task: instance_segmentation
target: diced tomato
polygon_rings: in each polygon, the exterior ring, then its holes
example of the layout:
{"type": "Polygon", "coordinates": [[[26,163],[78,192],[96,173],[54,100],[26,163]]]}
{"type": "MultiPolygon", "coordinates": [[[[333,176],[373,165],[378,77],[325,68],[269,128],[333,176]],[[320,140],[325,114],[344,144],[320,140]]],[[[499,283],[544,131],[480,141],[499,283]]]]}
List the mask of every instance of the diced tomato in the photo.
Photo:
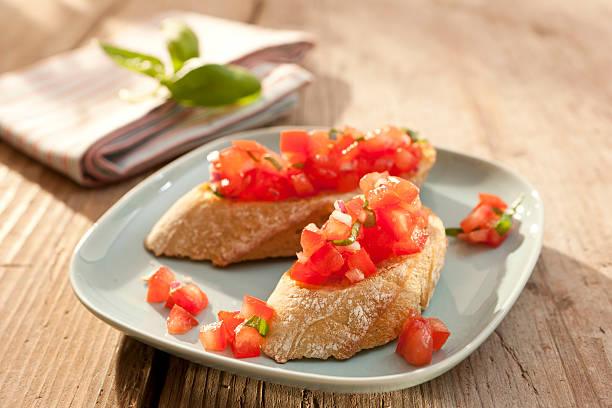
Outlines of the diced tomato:
{"type": "Polygon", "coordinates": [[[198,314],[202,310],[208,306],[208,299],[205,293],[196,285],[192,283],[178,288],[171,291],[167,301],[165,307],[171,308],[176,304],[182,307],[190,313],[194,315],[198,314]]]}
{"type": "Polygon", "coordinates": [[[498,217],[495,213],[490,206],[478,206],[459,224],[464,232],[469,233],[473,231],[478,228],[486,228],[493,224],[498,217]]]}
{"type": "Polygon", "coordinates": [[[358,269],[350,269],[345,273],[345,277],[352,283],[356,283],[361,281],[365,279],[365,277],[363,273],[358,269]]]}
{"type": "Polygon", "coordinates": [[[359,186],[364,193],[367,191],[373,190],[376,186],[376,182],[380,179],[384,177],[388,177],[390,173],[386,172],[380,173],[374,172],[370,172],[362,177],[360,181],[359,186]]]}
{"type": "Polygon", "coordinates": [[[220,351],[224,350],[227,346],[227,332],[223,321],[219,321],[202,326],[204,327],[200,328],[199,339],[205,349],[211,351],[220,351]]]}
{"type": "Polygon", "coordinates": [[[327,243],[313,253],[308,262],[308,266],[321,275],[325,277],[340,271],[344,265],[344,259],[338,250],[331,243],[327,243]]]}
{"type": "Polygon", "coordinates": [[[260,355],[261,340],[262,338],[259,333],[255,328],[239,324],[235,330],[235,338],[231,345],[233,353],[235,358],[244,358],[255,357],[260,355]]]}
{"type": "Polygon", "coordinates": [[[168,333],[173,334],[185,334],[198,324],[197,320],[187,311],[178,305],[174,305],[171,310],[167,319],[167,325],[168,333]]]}
{"type": "Polygon", "coordinates": [[[310,263],[307,264],[297,261],[292,266],[289,271],[289,275],[293,280],[312,285],[320,285],[326,280],[326,276],[320,274],[316,271],[310,267],[310,263]]]}
{"type": "Polygon", "coordinates": [[[339,174],[336,187],[337,191],[342,192],[347,192],[355,190],[358,187],[360,178],[359,179],[359,174],[355,171],[350,171],[344,172],[340,171],[339,174]]]}
{"type": "Polygon", "coordinates": [[[322,229],[323,234],[327,240],[341,240],[349,237],[350,235],[352,226],[346,224],[341,222],[334,218],[330,218],[325,224],[322,229]]]}
{"type": "Polygon", "coordinates": [[[266,302],[251,296],[245,295],[242,306],[239,316],[243,318],[248,319],[254,315],[258,316],[269,322],[275,310],[268,306],[266,302]]]}
{"type": "Polygon", "coordinates": [[[316,194],[316,190],[312,184],[304,173],[299,173],[291,176],[291,181],[294,188],[298,196],[302,197],[309,196],[316,194]]]}
{"type": "Polygon", "coordinates": [[[303,130],[286,130],[281,132],[280,137],[280,149],[281,153],[286,154],[298,154],[303,155],[304,159],[309,155],[310,136],[307,131],[303,130]]]}
{"type": "Polygon", "coordinates": [[[232,146],[242,150],[250,152],[257,159],[259,159],[261,155],[266,153],[270,153],[271,151],[262,145],[254,141],[250,140],[232,140],[232,146]]]}
{"type": "Polygon", "coordinates": [[[414,170],[418,165],[421,159],[422,154],[420,149],[398,148],[395,153],[395,164],[401,172],[410,172],[414,170]]]}
{"type": "Polygon", "coordinates": [[[396,352],[404,357],[408,363],[417,366],[423,366],[431,363],[433,348],[433,340],[430,325],[423,319],[414,319],[405,327],[399,338],[396,350],[396,352]]]}
{"type": "Polygon", "coordinates": [[[237,326],[245,321],[245,319],[238,317],[239,311],[232,312],[226,311],[218,311],[218,317],[219,321],[223,321],[225,330],[226,328],[227,337],[228,341],[233,342],[235,333],[235,329],[237,326]]]}
{"type": "Polygon", "coordinates": [[[361,198],[357,197],[348,201],[345,205],[349,214],[354,220],[358,220],[362,223],[361,218],[366,215],[363,207],[365,202],[361,198]]]}
{"type": "Polygon", "coordinates": [[[309,144],[309,154],[311,157],[320,156],[327,156],[330,149],[333,145],[329,138],[329,130],[315,130],[310,133],[309,144]]]}
{"type": "Polygon", "coordinates": [[[148,289],[146,299],[147,302],[162,302],[166,301],[169,295],[172,282],[176,280],[175,276],[168,268],[161,266],[150,278],[148,281],[148,289]]]}
{"type": "Polygon", "coordinates": [[[445,324],[440,320],[436,318],[428,318],[427,320],[430,326],[432,335],[433,343],[433,350],[440,350],[443,346],[450,335],[450,332],[445,324]]]}
{"type": "Polygon", "coordinates": [[[484,193],[479,193],[479,205],[486,205],[490,206],[495,207],[502,211],[502,212],[506,210],[508,206],[501,198],[496,195],[484,193]]]}
{"type": "Polygon", "coordinates": [[[418,312],[414,309],[409,309],[407,316],[404,321],[402,328],[402,331],[406,329],[406,328],[413,320],[418,319],[422,319],[422,317],[419,312],[418,312]]]}
{"type": "Polygon", "coordinates": [[[317,250],[327,242],[322,232],[313,222],[305,227],[302,231],[301,236],[301,245],[306,256],[309,257],[317,250]]]}
{"type": "Polygon", "coordinates": [[[360,271],[366,278],[371,275],[375,274],[377,271],[376,267],[368,254],[364,249],[360,249],[347,257],[347,262],[349,270],[356,269],[360,271]]]}
{"type": "Polygon", "coordinates": [[[388,233],[379,226],[376,226],[371,228],[362,228],[363,235],[363,239],[360,241],[363,247],[368,253],[374,264],[377,264],[383,260],[389,258],[393,253],[393,245],[396,240],[392,235],[388,233]]]}

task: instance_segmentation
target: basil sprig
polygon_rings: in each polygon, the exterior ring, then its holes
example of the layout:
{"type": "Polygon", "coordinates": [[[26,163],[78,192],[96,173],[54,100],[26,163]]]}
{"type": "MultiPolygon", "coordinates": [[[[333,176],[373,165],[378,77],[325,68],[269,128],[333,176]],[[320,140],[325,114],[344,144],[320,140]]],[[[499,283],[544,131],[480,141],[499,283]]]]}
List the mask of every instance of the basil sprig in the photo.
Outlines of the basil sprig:
{"type": "Polygon", "coordinates": [[[151,77],[158,80],[161,85],[167,88],[172,99],[186,106],[201,106],[210,107],[249,103],[258,98],[261,90],[260,81],[247,70],[238,66],[213,64],[206,64],[190,69],[184,63],[200,56],[198,39],[194,32],[185,24],[177,20],[167,19],[162,22],[161,29],[164,36],[166,45],[172,61],[173,73],[170,74],[161,61],[156,57],[121,48],[108,44],[100,43],[102,50],[119,65],[131,70],[151,77]]]}
{"type": "Polygon", "coordinates": [[[347,246],[353,244],[356,240],[358,236],[361,227],[361,223],[357,222],[355,222],[352,227],[350,237],[345,239],[339,240],[332,240],[333,244],[337,245],[338,246],[347,246]]]}
{"type": "Polygon", "coordinates": [[[508,232],[512,226],[512,218],[516,212],[517,208],[522,202],[524,198],[524,194],[521,194],[513,203],[510,209],[502,214],[495,224],[494,228],[499,235],[502,236],[508,232]]]}
{"type": "Polygon", "coordinates": [[[447,236],[455,237],[459,234],[465,232],[461,229],[463,228],[456,228],[452,227],[450,228],[446,228],[445,231],[447,236]]]}
{"type": "Polygon", "coordinates": [[[244,324],[246,326],[255,328],[259,333],[260,335],[264,337],[268,335],[269,329],[269,325],[266,320],[256,315],[253,315],[252,317],[247,320],[244,324]]]}
{"type": "Polygon", "coordinates": [[[164,19],[161,24],[161,29],[168,51],[170,55],[175,73],[180,70],[188,59],[199,57],[199,42],[197,37],[193,31],[184,23],[175,19],[164,19]]]}
{"type": "Polygon", "coordinates": [[[225,198],[226,196],[215,189],[211,184],[207,183],[207,187],[212,193],[220,198],[225,198]]]}

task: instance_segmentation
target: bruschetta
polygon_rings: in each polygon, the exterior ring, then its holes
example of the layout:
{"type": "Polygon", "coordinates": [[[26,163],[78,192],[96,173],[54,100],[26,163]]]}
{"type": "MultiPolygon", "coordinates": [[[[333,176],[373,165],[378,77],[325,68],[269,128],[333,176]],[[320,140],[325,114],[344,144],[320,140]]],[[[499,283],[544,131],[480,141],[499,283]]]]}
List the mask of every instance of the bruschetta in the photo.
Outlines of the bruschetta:
{"type": "Polygon", "coordinates": [[[349,358],[359,351],[384,344],[398,337],[411,310],[418,313],[428,305],[437,283],[446,253],[447,243],[443,223],[438,217],[420,203],[417,187],[408,181],[385,174],[372,173],[364,177],[361,182],[364,195],[336,205],[336,209],[321,229],[313,225],[306,226],[301,237],[302,250],[291,269],[282,276],[267,303],[275,311],[269,323],[270,330],[262,345],[262,352],[280,363],[293,359],[310,358],[325,359],[332,357],[339,359],[349,358]]]}
{"type": "Polygon", "coordinates": [[[213,264],[221,266],[245,260],[292,256],[299,250],[300,232],[305,225],[312,223],[321,226],[327,218],[337,200],[348,200],[356,193],[360,177],[372,171],[387,171],[391,174],[407,178],[417,185],[422,185],[435,161],[436,151],[429,143],[412,139],[408,130],[387,126],[365,134],[349,127],[339,130],[322,130],[309,132],[296,130],[282,132],[280,141],[281,155],[275,153],[253,141],[234,141],[231,147],[209,155],[211,177],[209,181],[195,187],[173,205],[155,225],[145,240],[145,247],[158,256],[185,257],[195,260],[211,260],[213,264]]]}

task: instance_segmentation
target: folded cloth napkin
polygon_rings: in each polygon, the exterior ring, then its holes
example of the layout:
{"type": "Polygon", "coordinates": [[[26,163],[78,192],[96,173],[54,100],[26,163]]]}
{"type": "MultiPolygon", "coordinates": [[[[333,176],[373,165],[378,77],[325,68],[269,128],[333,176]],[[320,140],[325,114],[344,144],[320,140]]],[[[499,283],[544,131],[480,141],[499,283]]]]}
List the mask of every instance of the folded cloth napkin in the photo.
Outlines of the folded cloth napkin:
{"type": "Polygon", "coordinates": [[[120,90],[128,90],[131,95],[143,95],[155,89],[157,83],[150,78],[119,67],[106,56],[95,43],[41,61],[25,69],[0,75],[0,137],[20,150],[84,185],[96,186],[130,177],[169,160],[213,138],[235,131],[263,125],[287,113],[297,102],[296,91],[311,81],[310,73],[291,62],[298,62],[314,44],[311,36],[303,32],[273,30],[193,13],[169,12],[115,35],[106,42],[159,57],[169,63],[164,43],[158,28],[162,19],[172,17],[186,22],[200,39],[200,55],[205,63],[237,64],[249,68],[262,82],[261,96],[254,102],[245,106],[218,108],[188,108],[161,97],[142,98],[137,102],[129,102],[119,97],[120,90]]]}

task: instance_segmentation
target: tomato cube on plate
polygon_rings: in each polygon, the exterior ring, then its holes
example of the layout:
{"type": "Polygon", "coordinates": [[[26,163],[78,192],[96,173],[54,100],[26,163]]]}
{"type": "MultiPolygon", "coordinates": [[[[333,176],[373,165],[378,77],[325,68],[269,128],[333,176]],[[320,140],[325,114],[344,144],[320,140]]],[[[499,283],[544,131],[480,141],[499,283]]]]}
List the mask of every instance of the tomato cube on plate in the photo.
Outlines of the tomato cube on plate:
{"type": "Polygon", "coordinates": [[[407,362],[416,366],[424,366],[431,362],[433,350],[433,340],[430,326],[426,320],[421,318],[418,318],[413,320],[406,326],[401,334],[397,345],[396,352],[404,357],[407,362]]]}
{"type": "Polygon", "coordinates": [[[175,276],[167,267],[162,266],[148,279],[148,290],[146,298],[146,302],[162,302],[166,301],[170,293],[171,285],[175,280],[175,276]]]}
{"type": "Polygon", "coordinates": [[[167,319],[167,325],[168,333],[173,334],[184,334],[191,330],[194,327],[198,325],[197,321],[191,314],[181,307],[175,304],[172,308],[167,319]]]}
{"type": "Polygon", "coordinates": [[[233,312],[225,311],[220,311],[218,314],[218,319],[223,322],[227,333],[227,337],[228,341],[233,342],[235,334],[235,329],[237,326],[245,321],[245,319],[238,316],[240,312],[238,311],[233,312]]]}
{"type": "Polygon", "coordinates": [[[274,312],[272,308],[268,306],[266,302],[251,296],[245,295],[243,301],[242,307],[239,316],[245,319],[248,319],[254,315],[258,316],[269,322],[274,312]]]}
{"type": "Polygon", "coordinates": [[[205,349],[211,351],[221,351],[225,349],[227,345],[227,334],[225,326],[223,321],[219,321],[202,326],[200,331],[199,336],[200,341],[205,349]]]}
{"type": "Polygon", "coordinates": [[[444,323],[440,320],[436,318],[428,318],[427,320],[430,326],[432,335],[433,343],[433,350],[440,350],[443,346],[450,335],[450,332],[444,323]]]}
{"type": "Polygon", "coordinates": [[[208,299],[206,295],[196,284],[189,284],[178,288],[171,291],[167,301],[165,307],[172,308],[176,304],[182,307],[190,313],[194,315],[198,314],[202,310],[208,306],[208,299]]]}
{"type": "Polygon", "coordinates": [[[232,350],[235,358],[245,358],[260,356],[261,337],[258,331],[254,328],[240,324],[235,328],[235,338],[232,344],[232,350]]]}

